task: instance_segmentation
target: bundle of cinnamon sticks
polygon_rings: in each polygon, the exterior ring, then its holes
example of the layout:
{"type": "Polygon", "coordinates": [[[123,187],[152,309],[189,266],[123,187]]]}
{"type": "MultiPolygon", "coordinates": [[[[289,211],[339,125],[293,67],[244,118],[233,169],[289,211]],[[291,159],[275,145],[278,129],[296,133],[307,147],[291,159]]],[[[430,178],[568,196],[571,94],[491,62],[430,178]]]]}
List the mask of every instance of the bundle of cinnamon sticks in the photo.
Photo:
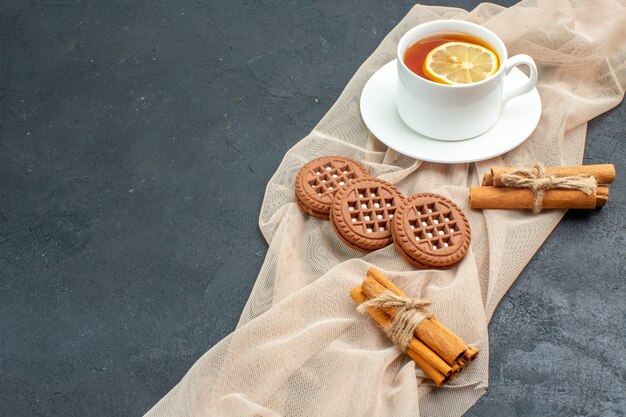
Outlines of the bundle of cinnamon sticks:
{"type": "MultiPolygon", "coordinates": [[[[609,195],[609,189],[607,185],[614,181],[616,174],[614,164],[599,164],[597,165],[589,165],[545,168],[545,173],[556,178],[575,177],[595,177],[597,184],[595,191],[589,194],[579,190],[554,188],[545,190],[542,199],[542,209],[592,209],[606,205],[609,195]]],[[[482,186],[470,187],[470,207],[474,209],[532,209],[535,204],[536,194],[531,188],[514,188],[507,185],[501,180],[506,176],[522,169],[531,169],[516,167],[494,167],[484,175],[482,186]]]]}
{"type": "MultiPolygon", "coordinates": [[[[475,347],[466,345],[460,338],[433,316],[422,320],[417,327],[406,351],[407,355],[430,377],[437,386],[441,386],[458,376],[463,369],[478,356],[479,350],[475,347]]],[[[370,268],[367,272],[367,276],[361,285],[352,289],[350,296],[358,305],[388,292],[403,297],[408,296],[375,268],[370,268]]],[[[395,308],[369,308],[366,313],[382,328],[389,326],[397,312],[395,308]]]]}

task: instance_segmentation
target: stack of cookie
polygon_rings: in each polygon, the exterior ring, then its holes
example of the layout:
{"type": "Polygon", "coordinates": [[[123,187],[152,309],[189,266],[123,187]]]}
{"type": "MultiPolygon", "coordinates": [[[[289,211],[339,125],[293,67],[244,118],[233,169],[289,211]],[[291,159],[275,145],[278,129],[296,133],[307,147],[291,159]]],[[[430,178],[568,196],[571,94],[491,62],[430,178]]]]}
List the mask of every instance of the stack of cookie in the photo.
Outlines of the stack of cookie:
{"type": "Polygon", "coordinates": [[[364,252],[370,252],[384,247],[394,242],[400,253],[413,265],[422,269],[448,269],[460,262],[469,247],[471,233],[469,224],[464,214],[456,204],[442,196],[430,193],[416,194],[407,198],[393,185],[381,179],[371,177],[363,165],[351,159],[337,156],[324,156],[311,161],[303,166],[296,177],[296,196],[299,206],[307,213],[320,219],[330,219],[331,223],[341,240],[351,247],[364,252]]]}

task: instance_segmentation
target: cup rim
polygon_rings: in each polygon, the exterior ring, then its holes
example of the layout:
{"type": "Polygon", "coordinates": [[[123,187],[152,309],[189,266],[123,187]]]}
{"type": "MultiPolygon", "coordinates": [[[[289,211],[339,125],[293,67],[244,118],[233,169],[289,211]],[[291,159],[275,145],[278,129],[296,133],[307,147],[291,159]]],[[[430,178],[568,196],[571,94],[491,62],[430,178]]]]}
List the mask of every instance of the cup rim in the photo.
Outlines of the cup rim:
{"type": "MultiPolygon", "coordinates": [[[[477,87],[491,81],[500,75],[504,70],[505,64],[508,59],[508,52],[504,43],[498,35],[483,26],[467,21],[455,19],[441,19],[427,22],[415,26],[407,31],[399,40],[396,53],[399,64],[415,79],[420,80],[419,82],[425,82],[431,85],[449,89],[465,89],[477,87]],[[444,23],[457,23],[472,26],[486,32],[490,35],[498,42],[504,53],[504,57],[498,56],[500,61],[498,70],[491,76],[478,82],[466,84],[447,84],[439,83],[423,78],[416,74],[406,66],[402,55],[400,49],[404,39],[419,28],[426,26],[438,26],[444,23]]],[[[422,39],[418,37],[415,41],[422,39]]]]}

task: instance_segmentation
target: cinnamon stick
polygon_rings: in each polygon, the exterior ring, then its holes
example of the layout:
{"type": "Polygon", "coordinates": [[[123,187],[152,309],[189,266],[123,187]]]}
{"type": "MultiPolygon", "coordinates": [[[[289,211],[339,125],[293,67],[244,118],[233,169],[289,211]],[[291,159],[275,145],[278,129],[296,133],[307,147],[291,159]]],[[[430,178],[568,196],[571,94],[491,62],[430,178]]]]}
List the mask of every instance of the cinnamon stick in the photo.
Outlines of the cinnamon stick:
{"type": "MultiPolygon", "coordinates": [[[[431,365],[445,376],[451,376],[453,369],[449,365],[421,341],[414,337],[409,343],[409,349],[416,351],[414,352],[422,357],[431,365]]],[[[352,299],[359,304],[367,300],[367,296],[363,291],[361,287],[354,287],[350,294],[352,299]]],[[[391,319],[386,313],[377,309],[369,309],[368,314],[373,310],[372,313],[380,316],[380,320],[384,324],[378,323],[378,319],[374,318],[376,322],[382,326],[388,325],[391,319]]]]}
{"type": "Polygon", "coordinates": [[[494,185],[493,181],[493,177],[491,171],[486,171],[483,177],[482,184],[482,186],[492,186],[494,185]]]}
{"type": "Polygon", "coordinates": [[[465,362],[470,362],[476,359],[479,353],[479,349],[473,346],[469,346],[468,350],[465,354],[463,358],[465,362]]]}
{"type": "MultiPolygon", "coordinates": [[[[367,276],[373,279],[383,286],[397,295],[408,298],[408,295],[399,288],[389,279],[374,267],[370,267],[367,272],[367,276]]],[[[467,350],[468,348],[464,341],[442,323],[434,316],[427,319],[440,329],[451,340],[455,340],[456,344],[461,348],[467,350]]]]}
{"type": "Polygon", "coordinates": [[[464,366],[460,366],[460,365],[457,360],[457,362],[453,368],[453,373],[451,377],[450,376],[450,380],[454,380],[455,379],[459,376],[461,372],[464,368],[464,366]]]}
{"type": "Polygon", "coordinates": [[[596,205],[597,207],[601,207],[605,206],[608,201],[609,195],[609,188],[607,187],[598,187],[596,191],[596,205]]]}
{"type": "Polygon", "coordinates": [[[377,282],[397,295],[408,298],[408,295],[405,293],[390,280],[378,270],[371,266],[366,273],[367,277],[370,277],[377,281],[377,282]]]}
{"type": "MultiPolygon", "coordinates": [[[[463,356],[467,348],[464,344],[459,344],[456,338],[451,338],[429,319],[426,319],[421,321],[415,331],[415,336],[443,359],[450,365],[455,364],[456,360],[463,356]]],[[[378,283],[375,279],[368,277],[363,281],[362,288],[366,296],[371,299],[390,290],[378,283]]],[[[387,309],[381,309],[393,319],[396,313],[396,308],[391,308],[387,309]]]]}
{"type": "MultiPolygon", "coordinates": [[[[593,165],[568,166],[562,167],[547,167],[546,172],[557,177],[561,177],[581,175],[587,175],[595,177],[598,184],[610,184],[615,180],[616,174],[615,168],[613,164],[597,164],[593,165]]],[[[503,186],[501,179],[504,174],[509,174],[521,168],[519,167],[493,167],[489,173],[490,175],[485,174],[483,181],[483,185],[503,186]]]]}
{"type": "Polygon", "coordinates": [[[430,319],[440,330],[448,335],[448,337],[452,339],[456,339],[458,344],[462,345],[466,350],[470,347],[466,345],[464,341],[447,327],[442,323],[435,317],[431,317],[430,319]]]}
{"type": "MultiPolygon", "coordinates": [[[[534,194],[532,190],[521,188],[510,188],[490,186],[476,186],[470,188],[470,207],[474,209],[532,209],[534,206],[534,194]]],[[[547,209],[592,209],[598,206],[604,205],[608,199],[608,187],[604,186],[598,186],[595,194],[589,195],[577,190],[573,190],[553,189],[545,191],[542,208],[547,209]]]]}
{"type": "Polygon", "coordinates": [[[441,358],[427,346],[425,344],[415,337],[413,337],[409,343],[409,349],[422,358],[430,365],[446,377],[451,377],[454,371],[454,368],[450,366],[441,358]]]}
{"type": "MultiPolygon", "coordinates": [[[[436,385],[440,386],[449,380],[453,373],[453,369],[448,365],[425,345],[414,337],[409,344],[409,347],[406,352],[411,358],[433,381],[436,385]]],[[[391,320],[390,316],[378,309],[369,308],[367,312],[370,317],[381,327],[388,326],[391,320]]],[[[361,287],[354,287],[350,293],[351,298],[360,305],[368,299],[361,287]]]]}
{"type": "Polygon", "coordinates": [[[436,385],[440,387],[446,383],[450,380],[451,376],[445,376],[440,373],[434,368],[429,365],[425,360],[410,349],[406,351],[406,352],[409,357],[427,374],[436,385]]]}

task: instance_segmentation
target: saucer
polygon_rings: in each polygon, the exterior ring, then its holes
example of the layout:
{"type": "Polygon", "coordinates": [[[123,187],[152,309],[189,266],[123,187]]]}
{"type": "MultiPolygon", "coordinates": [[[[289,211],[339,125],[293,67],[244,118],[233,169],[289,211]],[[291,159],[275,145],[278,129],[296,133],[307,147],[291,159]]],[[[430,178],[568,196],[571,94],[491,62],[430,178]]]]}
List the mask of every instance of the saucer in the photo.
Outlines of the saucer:
{"type": "MultiPolygon", "coordinates": [[[[360,100],[360,108],[363,121],[373,135],[390,148],[404,155],[420,160],[441,163],[463,163],[485,160],[505,153],[516,147],[529,137],[538,124],[541,114],[541,101],[537,90],[533,89],[530,93],[513,98],[505,105],[496,124],[488,131],[476,137],[460,141],[444,141],[432,139],[414,131],[405,124],[400,117],[396,107],[396,86],[397,78],[396,59],[380,68],[367,82],[362,92],[360,100]]],[[[525,73],[514,67],[510,74],[504,78],[504,92],[528,80],[525,73]]]]}

